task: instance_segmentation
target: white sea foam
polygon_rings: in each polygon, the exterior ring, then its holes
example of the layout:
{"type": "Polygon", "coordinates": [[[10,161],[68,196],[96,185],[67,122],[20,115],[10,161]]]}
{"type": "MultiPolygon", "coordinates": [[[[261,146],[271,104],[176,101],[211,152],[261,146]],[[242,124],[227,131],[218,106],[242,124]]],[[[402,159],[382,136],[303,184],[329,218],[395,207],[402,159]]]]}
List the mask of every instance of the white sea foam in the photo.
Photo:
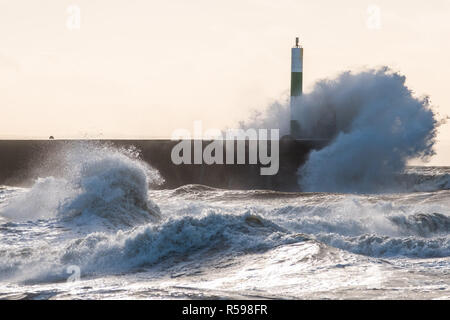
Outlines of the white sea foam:
{"type": "MultiPolygon", "coordinates": [[[[314,126],[327,129],[316,136],[331,134],[332,143],[323,150],[313,153],[301,172],[301,184],[306,190],[337,191],[341,193],[282,193],[253,190],[248,191],[222,190],[200,186],[184,186],[176,190],[151,190],[149,186],[161,180],[158,173],[140,160],[133,150],[121,150],[89,144],[64,149],[54,158],[58,165],[53,176],[38,179],[31,189],[0,189],[0,214],[10,220],[0,225],[0,293],[11,288],[3,283],[19,283],[17,291],[27,291],[27,284],[41,282],[52,288],[68,278],[67,267],[74,266],[81,269],[81,278],[94,286],[92,296],[110,280],[112,288],[141,284],[131,276],[139,272],[153,286],[157,283],[169,296],[176,297],[181,287],[195,287],[207,297],[211,288],[264,295],[322,297],[330,294],[369,297],[375,295],[367,286],[379,288],[394,295],[418,297],[433,293],[432,298],[448,295],[450,286],[445,282],[450,264],[449,169],[405,168],[409,158],[431,155],[437,123],[426,99],[414,98],[404,83],[404,77],[384,69],[353,74],[346,73],[336,79],[319,83],[311,94],[304,96],[304,131],[316,121],[327,122],[322,116],[331,110],[338,111],[336,130],[330,131],[330,126],[314,126]],[[342,194],[354,190],[375,193],[366,195],[342,194]],[[395,189],[404,193],[386,193],[395,189]]],[[[277,119],[286,124],[284,105],[275,105],[277,119]]],[[[154,290],[146,288],[143,294],[152,295],[154,290]]],[[[267,119],[265,127],[273,127],[267,119]]]]}
{"type": "Polygon", "coordinates": [[[406,77],[386,68],[371,70],[358,73],[344,72],[335,79],[321,81],[316,84],[312,92],[301,97],[298,101],[300,113],[298,119],[306,137],[328,137],[333,140],[329,145],[322,149],[311,153],[308,160],[300,170],[301,179],[300,183],[304,190],[312,191],[343,192],[382,192],[399,190],[394,174],[403,172],[409,160],[419,158],[425,159],[435,153],[433,149],[438,122],[431,108],[427,97],[417,98],[405,84],[406,77]]]}
{"type": "Polygon", "coordinates": [[[114,226],[133,226],[158,218],[160,214],[158,207],[148,196],[149,185],[162,181],[158,172],[139,159],[132,151],[86,143],[80,143],[77,147],[64,148],[54,157],[60,159],[60,166],[57,178],[52,176],[38,179],[30,190],[20,195],[10,202],[8,206],[1,211],[1,215],[14,221],[23,221],[41,219],[56,218],[75,221],[79,224],[92,224],[99,220],[114,226]]]}
{"type": "MultiPolygon", "coordinates": [[[[417,97],[406,85],[406,77],[385,67],[357,72],[344,72],[335,77],[317,81],[312,90],[295,99],[293,109],[297,111],[291,116],[299,121],[300,129],[300,138],[311,139],[324,139],[330,141],[325,148],[310,153],[308,161],[299,170],[299,184],[304,191],[324,192],[377,193],[408,191],[431,191],[450,187],[448,175],[428,181],[411,181],[411,177],[398,177],[404,172],[409,161],[413,159],[421,159],[425,161],[434,154],[434,147],[438,126],[443,123],[434,112],[428,97],[417,97]]],[[[289,134],[289,121],[291,114],[289,103],[285,101],[272,103],[263,112],[255,111],[249,119],[240,123],[242,128],[279,128],[282,134],[289,134]]]]}
{"type": "MultiPolygon", "coordinates": [[[[425,193],[378,195],[373,196],[323,193],[289,194],[272,192],[268,198],[262,197],[267,191],[230,191],[194,186],[185,186],[177,190],[156,190],[149,193],[161,209],[162,217],[159,222],[137,225],[133,228],[105,229],[90,215],[92,231],[86,225],[81,229],[60,219],[39,220],[33,222],[4,224],[0,226],[0,288],[3,281],[18,283],[24,288],[28,286],[48,286],[68,279],[67,266],[80,267],[82,281],[92,281],[96,287],[108,282],[119,283],[121,287],[141,282],[141,278],[147,279],[152,287],[158,283],[171,292],[170,286],[194,286],[207,295],[208,288],[232,288],[236,292],[246,292],[252,288],[264,295],[289,296],[320,294],[309,288],[337,290],[368,286],[387,289],[390,277],[396,278],[397,273],[406,271],[419,272],[426,282],[438,285],[450,265],[449,238],[448,191],[425,193]],[[423,258],[433,267],[424,270],[422,265],[416,268],[414,262],[423,258]],[[306,287],[299,287],[299,278],[306,287]],[[263,281],[270,274],[270,281],[263,281]]],[[[407,287],[418,277],[408,273],[408,279],[400,274],[407,287]]]]}

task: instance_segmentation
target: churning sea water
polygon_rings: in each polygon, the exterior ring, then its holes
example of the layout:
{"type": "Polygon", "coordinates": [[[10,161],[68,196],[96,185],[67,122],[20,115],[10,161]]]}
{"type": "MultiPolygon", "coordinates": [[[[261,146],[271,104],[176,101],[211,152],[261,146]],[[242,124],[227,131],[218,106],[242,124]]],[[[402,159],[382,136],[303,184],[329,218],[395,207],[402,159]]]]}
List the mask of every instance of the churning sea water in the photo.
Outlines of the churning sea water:
{"type": "Polygon", "coordinates": [[[117,299],[240,298],[334,298],[351,299],[422,298],[450,299],[450,169],[441,167],[410,167],[397,178],[403,181],[404,192],[359,194],[320,192],[294,193],[254,190],[239,191],[215,189],[199,185],[188,185],[172,190],[149,189],[161,179],[156,171],[127,152],[104,147],[70,151],[67,168],[62,176],[41,178],[30,188],[0,187],[0,298],[57,299],[117,299]]]}

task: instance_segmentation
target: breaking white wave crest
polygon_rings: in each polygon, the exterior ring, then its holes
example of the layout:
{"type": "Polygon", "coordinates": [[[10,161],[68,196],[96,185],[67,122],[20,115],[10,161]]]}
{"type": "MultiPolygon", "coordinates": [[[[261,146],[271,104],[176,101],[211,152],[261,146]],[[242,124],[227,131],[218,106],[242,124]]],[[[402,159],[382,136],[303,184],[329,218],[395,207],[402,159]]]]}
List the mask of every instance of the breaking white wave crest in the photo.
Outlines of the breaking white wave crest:
{"type": "MultiPolygon", "coordinates": [[[[437,120],[437,116],[433,111],[427,96],[419,98],[405,85],[406,77],[385,67],[358,72],[343,72],[335,78],[326,79],[318,81],[310,93],[306,93],[293,101],[297,114],[291,116],[299,122],[300,138],[330,140],[329,145],[320,150],[311,152],[308,160],[299,170],[299,184],[304,191],[361,193],[380,192],[420,191],[446,189],[450,187],[448,176],[426,183],[418,180],[412,182],[412,177],[399,177],[404,171],[409,160],[418,159],[426,160],[433,155],[437,129],[444,120],[437,120]]],[[[291,114],[288,102],[275,102],[268,106],[263,112],[255,111],[248,120],[240,123],[241,128],[280,128],[281,135],[289,134],[289,121],[291,114]]]]}
{"type": "Polygon", "coordinates": [[[363,235],[356,237],[349,237],[332,234],[318,234],[317,239],[335,247],[355,253],[376,257],[395,257],[399,256],[410,257],[428,258],[433,257],[448,257],[450,254],[450,237],[440,237],[428,239],[413,237],[408,237],[402,238],[373,235],[363,235]]]}
{"type": "Polygon", "coordinates": [[[344,72],[335,79],[321,81],[316,84],[314,90],[298,99],[300,113],[298,119],[306,137],[331,138],[332,142],[325,148],[311,153],[308,160],[300,170],[301,178],[300,183],[304,190],[311,191],[344,192],[384,192],[397,190],[395,174],[404,171],[408,160],[419,158],[426,158],[432,155],[438,123],[430,107],[428,98],[416,98],[405,84],[406,77],[385,68],[372,70],[357,73],[344,72]]]}
{"type": "MultiPolygon", "coordinates": [[[[448,274],[450,252],[449,179],[450,169],[404,167],[410,158],[431,156],[437,123],[426,99],[415,99],[404,83],[404,77],[384,69],[356,74],[345,73],[334,80],[319,83],[311,94],[304,96],[304,130],[317,119],[323,125],[335,117],[321,117],[336,111],[335,127],[319,126],[324,131],[313,133],[318,136],[330,135],[333,140],[327,147],[312,154],[301,172],[300,184],[307,190],[381,193],[400,189],[423,192],[359,195],[336,193],[283,193],[254,190],[247,191],[223,190],[201,186],[184,186],[176,190],[151,190],[148,186],[161,181],[157,172],[140,160],[134,150],[119,150],[111,147],[85,144],[61,150],[53,162],[59,162],[55,175],[37,180],[31,189],[0,188],[0,214],[9,220],[0,224],[0,285],[5,291],[11,283],[26,287],[30,284],[66,281],[68,266],[74,266],[80,269],[83,280],[113,281],[116,289],[142,272],[152,285],[156,279],[166,291],[169,282],[177,286],[196,286],[199,280],[210,279],[205,288],[217,283],[216,278],[225,274],[223,282],[227,289],[240,291],[242,279],[259,295],[261,284],[271,277],[265,292],[277,291],[286,296],[282,282],[288,283],[291,293],[299,292],[299,287],[310,288],[311,284],[324,283],[324,291],[335,285],[345,292],[356,283],[354,275],[364,275],[366,270],[375,271],[376,285],[383,289],[394,280],[407,278],[403,288],[410,288],[425,273],[422,292],[428,292],[430,282],[449,291],[444,279],[448,274]]],[[[278,117],[284,112],[283,105],[274,105],[278,117]]]]}
{"type": "Polygon", "coordinates": [[[116,234],[93,233],[85,238],[74,241],[68,245],[62,258],[63,263],[82,265],[84,270],[89,271],[101,270],[108,272],[127,271],[134,268],[148,266],[163,261],[167,266],[174,262],[187,260],[202,254],[204,258],[210,258],[216,255],[222,256],[227,255],[232,256],[238,254],[270,249],[281,244],[305,241],[305,237],[294,235],[273,223],[260,217],[247,213],[240,215],[219,214],[209,209],[200,218],[184,217],[177,219],[171,219],[158,226],[147,226],[139,228],[131,232],[124,232],[120,231],[116,234]]]}
{"type": "Polygon", "coordinates": [[[399,228],[401,232],[408,234],[412,234],[417,235],[423,237],[427,237],[439,235],[445,235],[450,233],[450,217],[440,213],[417,213],[417,214],[406,216],[405,215],[393,216],[390,218],[399,228]]]}
{"type": "Polygon", "coordinates": [[[197,286],[200,280],[208,290],[217,286],[239,291],[243,284],[265,294],[277,292],[280,297],[286,297],[286,291],[295,296],[299,287],[306,288],[325,282],[324,289],[333,284],[346,290],[357,282],[384,289],[393,279],[408,277],[407,285],[426,273],[425,283],[430,281],[446,290],[445,279],[449,265],[450,249],[450,219],[448,213],[448,191],[381,195],[359,195],[316,193],[283,193],[253,190],[249,191],[223,190],[194,185],[172,190],[150,190],[149,194],[158,204],[163,214],[159,222],[137,225],[133,228],[104,228],[96,222],[98,216],[90,214],[91,230],[84,223],[81,229],[57,219],[0,224],[0,284],[11,283],[19,288],[55,286],[74,288],[64,283],[69,277],[68,270],[79,269],[81,278],[80,287],[91,286],[93,294],[98,294],[98,283],[113,282],[114,288],[145,283],[145,292],[153,292],[152,286],[158,282],[166,291],[172,286],[197,286]]]}
{"type": "Polygon", "coordinates": [[[39,178],[30,190],[25,192],[10,202],[8,206],[1,211],[2,215],[14,221],[23,221],[40,219],[55,218],[74,221],[78,223],[94,224],[93,220],[99,219],[111,225],[131,226],[150,221],[159,216],[159,209],[148,196],[148,189],[150,184],[158,183],[161,179],[157,171],[148,166],[145,162],[139,160],[134,150],[121,150],[106,146],[100,146],[81,142],[77,147],[64,148],[57,156],[62,164],[56,177],[39,178]]]}
{"type": "Polygon", "coordinates": [[[159,225],[145,225],[132,230],[120,230],[114,233],[96,232],[91,233],[81,238],[69,241],[64,245],[49,250],[45,244],[27,253],[22,250],[18,250],[14,253],[9,251],[0,251],[0,255],[5,263],[0,263],[0,276],[15,277],[23,281],[55,281],[66,278],[65,267],[71,265],[79,266],[83,270],[84,276],[91,276],[101,274],[114,274],[124,272],[131,272],[160,263],[167,267],[187,261],[204,261],[210,259],[227,257],[270,250],[280,245],[300,242],[310,240],[306,236],[291,233],[275,224],[267,220],[247,212],[241,215],[223,214],[208,209],[199,217],[195,218],[186,216],[174,219],[170,219],[159,225]],[[21,271],[27,270],[26,275],[21,271]]]}
{"type": "Polygon", "coordinates": [[[399,183],[403,184],[405,190],[413,191],[417,191],[428,192],[442,190],[450,190],[450,176],[449,172],[448,167],[410,167],[397,179],[399,183]]]}

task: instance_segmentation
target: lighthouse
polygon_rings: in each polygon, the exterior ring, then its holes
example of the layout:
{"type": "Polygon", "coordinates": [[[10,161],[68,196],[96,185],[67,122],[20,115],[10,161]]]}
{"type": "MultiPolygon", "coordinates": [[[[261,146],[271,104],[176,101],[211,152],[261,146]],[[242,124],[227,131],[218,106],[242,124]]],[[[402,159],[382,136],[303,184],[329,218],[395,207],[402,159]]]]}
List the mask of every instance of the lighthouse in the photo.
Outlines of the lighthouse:
{"type": "Polygon", "coordinates": [[[298,114],[297,110],[298,106],[296,102],[295,104],[297,98],[302,95],[303,75],[303,49],[299,43],[299,39],[300,38],[296,37],[295,46],[291,50],[291,77],[290,100],[290,120],[290,135],[294,138],[299,138],[300,134],[300,126],[298,120],[298,114]]]}

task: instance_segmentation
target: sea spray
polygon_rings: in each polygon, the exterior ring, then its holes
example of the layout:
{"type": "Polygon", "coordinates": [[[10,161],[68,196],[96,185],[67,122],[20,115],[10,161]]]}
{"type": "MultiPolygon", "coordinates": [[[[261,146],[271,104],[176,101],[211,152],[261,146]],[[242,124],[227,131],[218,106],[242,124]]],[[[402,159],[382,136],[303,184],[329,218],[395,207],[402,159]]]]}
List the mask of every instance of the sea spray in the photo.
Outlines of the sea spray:
{"type": "Polygon", "coordinates": [[[251,114],[248,119],[239,122],[239,127],[246,130],[252,128],[263,128],[268,129],[275,128],[280,130],[280,137],[289,134],[290,114],[288,104],[289,104],[288,100],[284,101],[275,101],[268,105],[265,109],[261,110],[252,110],[251,114]]]}
{"type": "Polygon", "coordinates": [[[135,225],[151,221],[159,216],[159,208],[148,196],[149,185],[158,183],[162,180],[157,171],[138,158],[135,150],[118,149],[111,146],[83,142],[65,147],[56,154],[52,154],[53,160],[58,163],[54,176],[38,179],[30,190],[12,201],[0,214],[14,221],[18,221],[53,218],[59,218],[66,221],[75,219],[78,224],[92,224],[94,220],[100,220],[110,225],[122,227],[135,225]]]}
{"type": "Polygon", "coordinates": [[[370,70],[357,73],[344,72],[335,79],[318,81],[311,93],[305,95],[299,100],[300,124],[306,136],[312,137],[328,135],[332,142],[327,147],[311,153],[307,162],[299,171],[301,178],[299,182],[303,189],[307,191],[352,192],[367,192],[396,191],[399,187],[394,175],[404,171],[408,160],[419,158],[425,159],[434,154],[433,148],[438,124],[427,97],[417,98],[405,84],[406,77],[385,67],[377,70],[370,70]]]}
{"type": "MultiPolygon", "coordinates": [[[[419,98],[405,85],[406,77],[385,67],[357,72],[344,72],[333,78],[318,81],[310,92],[296,99],[298,114],[292,115],[300,124],[301,133],[299,138],[329,140],[328,145],[322,149],[311,153],[308,160],[299,170],[299,184],[304,191],[341,192],[378,192],[416,190],[416,186],[411,184],[410,178],[402,176],[409,160],[420,158],[425,160],[434,154],[433,147],[436,141],[437,128],[441,122],[437,120],[427,96],[419,98]]],[[[271,104],[263,111],[255,111],[248,120],[240,122],[241,128],[280,128],[280,135],[289,134],[290,109],[288,102],[276,102],[271,104]]]]}
{"type": "Polygon", "coordinates": [[[114,234],[109,234],[97,232],[71,242],[67,245],[61,258],[62,263],[79,265],[87,272],[93,272],[97,270],[112,273],[128,271],[141,267],[150,266],[160,262],[166,265],[171,265],[188,260],[201,260],[224,255],[234,256],[269,250],[278,245],[309,241],[307,237],[300,235],[292,234],[270,221],[255,215],[248,211],[241,214],[224,214],[212,209],[208,209],[202,212],[201,216],[196,218],[187,216],[167,219],[162,224],[141,226],[131,230],[125,231],[121,230],[114,234]]]}

